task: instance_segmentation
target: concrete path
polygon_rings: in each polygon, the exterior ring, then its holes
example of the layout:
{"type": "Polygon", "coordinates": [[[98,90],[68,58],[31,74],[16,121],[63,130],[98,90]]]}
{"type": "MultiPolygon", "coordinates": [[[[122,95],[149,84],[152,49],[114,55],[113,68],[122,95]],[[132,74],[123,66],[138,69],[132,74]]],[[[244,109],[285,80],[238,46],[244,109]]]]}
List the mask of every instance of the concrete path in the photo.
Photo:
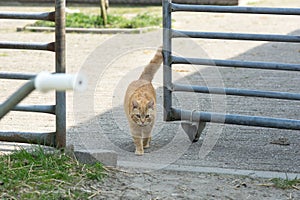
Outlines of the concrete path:
{"type": "MultiPolygon", "coordinates": [[[[290,173],[291,178],[300,174],[300,139],[298,131],[283,130],[247,127],[224,125],[208,124],[198,143],[191,144],[180,123],[166,123],[162,121],[162,70],[159,71],[154,81],[158,93],[159,115],[153,134],[152,146],[143,157],[138,157],[133,154],[134,148],[129,132],[122,105],[124,93],[129,82],[137,78],[145,65],[151,58],[156,48],[161,42],[161,31],[140,35],[120,35],[109,39],[100,45],[90,55],[81,69],[88,74],[93,87],[83,95],[79,94],[74,100],[74,109],[76,121],[82,122],[79,126],[75,126],[70,129],[69,141],[77,148],[96,149],[108,149],[118,152],[118,166],[152,169],[159,169],[163,168],[180,170],[245,174],[267,177],[278,176],[285,177],[285,173],[290,173]],[[284,140],[288,142],[281,144],[277,140],[284,140]]],[[[179,65],[173,68],[174,82],[212,86],[294,92],[299,93],[299,86],[300,80],[296,72],[280,72],[260,70],[255,70],[212,68],[201,66],[192,67],[179,65]]],[[[300,62],[298,45],[281,43],[198,40],[187,39],[174,41],[174,52],[180,55],[209,58],[296,63],[300,62]]],[[[175,20],[174,28],[181,29],[196,30],[213,31],[220,30],[230,32],[234,31],[241,32],[290,34],[299,35],[299,17],[259,16],[220,14],[194,14],[174,13],[175,20]]],[[[186,94],[176,94],[174,104],[180,107],[207,111],[299,119],[299,103],[286,101],[239,97],[186,94]]]]}

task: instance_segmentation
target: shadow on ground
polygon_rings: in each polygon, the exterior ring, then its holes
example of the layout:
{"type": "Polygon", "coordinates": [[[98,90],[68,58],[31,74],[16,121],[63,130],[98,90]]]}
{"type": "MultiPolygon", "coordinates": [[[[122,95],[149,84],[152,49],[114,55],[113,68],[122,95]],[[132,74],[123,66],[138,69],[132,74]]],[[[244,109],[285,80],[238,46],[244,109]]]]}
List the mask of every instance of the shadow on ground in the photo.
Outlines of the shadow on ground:
{"type": "MultiPolygon", "coordinates": [[[[153,132],[153,139],[151,148],[147,150],[145,156],[141,157],[134,156],[134,148],[121,104],[113,104],[113,108],[75,126],[68,130],[68,141],[75,146],[75,149],[108,149],[116,151],[119,155],[118,162],[134,162],[150,168],[152,164],[162,164],[161,168],[173,163],[184,166],[219,167],[223,168],[278,171],[285,172],[295,172],[300,173],[300,142],[299,131],[273,129],[217,124],[208,124],[201,137],[199,142],[191,144],[180,126],[180,122],[171,122],[167,123],[162,121],[162,88],[160,84],[157,89],[159,108],[156,126],[153,132]],[[275,142],[284,137],[285,144],[275,142]],[[215,133],[217,129],[221,133],[215,133]],[[203,152],[207,155],[203,156],[203,152]]],[[[178,82],[186,82],[199,85],[213,86],[215,82],[226,87],[253,89],[300,93],[300,80],[298,72],[228,68],[218,68],[217,77],[213,67],[196,66],[197,72],[186,76],[182,79],[175,80],[178,82]]],[[[195,109],[203,111],[211,111],[222,110],[227,113],[299,119],[300,103],[295,101],[277,100],[247,97],[227,96],[223,97],[206,94],[187,94],[177,93],[173,104],[186,109],[195,109]],[[222,101],[222,105],[219,109],[216,103],[222,101]]],[[[271,42],[260,45],[232,59],[237,60],[264,61],[291,63],[300,63],[300,48],[297,44],[275,43],[271,42]]],[[[115,92],[112,102],[116,101],[122,102],[122,93],[115,92]]],[[[126,87],[125,82],[120,81],[117,86],[126,87]]],[[[294,35],[300,35],[300,30],[290,33],[294,35]]],[[[184,44],[179,42],[178,47],[178,52],[184,44]]],[[[162,76],[160,71],[157,76],[162,76]]]]}

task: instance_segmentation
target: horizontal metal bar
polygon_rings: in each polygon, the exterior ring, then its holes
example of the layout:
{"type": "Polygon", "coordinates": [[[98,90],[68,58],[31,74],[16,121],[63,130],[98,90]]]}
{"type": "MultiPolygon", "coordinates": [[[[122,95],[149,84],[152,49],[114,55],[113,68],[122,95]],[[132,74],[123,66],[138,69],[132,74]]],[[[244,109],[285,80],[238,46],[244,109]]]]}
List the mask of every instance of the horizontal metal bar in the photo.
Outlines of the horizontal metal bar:
{"type": "Polygon", "coordinates": [[[40,133],[22,132],[0,132],[0,141],[15,142],[27,143],[34,144],[39,144],[43,145],[52,146],[54,145],[55,137],[55,132],[45,133],[40,133]]]}
{"type": "Polygon", "coordinates": [[[26,12],[28,13],[20,12],[0,12],[0,19],[27,19],[38,20],[55,21],[55,12],[34,12],[26,12]]]}
{"type": "Polygon", "coordinates": [[[202,86],[190,85],[174,84],[173,87],[173,91],[192,92],[201,93],[214,94],[229,95],[242,96],[251,97],[272,98],[278,99],[293,100],[300,100],[300,94],[295,93],[281,92],[266,91],[252,90],[241,89],[233,88],[226,88],[208,87],[202,86]]]}
{"type": "Polygon", "coordinates": [[[192,58],[186,58],[182,57],[172,56],[172,63],[175,64],[186,64],[205,65],[212,66],[233,67],[244,68],[259,69],[274,70],[295,71],[300,71],[300,64],[289,64],[283,63],[263,62],[251,62],[247,61],[229,60],[210,59],[192,58]]]}
{"type": "Polygon", "coordinates": [[[235,13],[256,14],[266,14],[287,15],[300,15],[300,9],[296,8],[279,8],[259,7],[253,7],[233,6],[217,6],[203,5],[199,5],[181,4],[171,3],[171,8],[172,12],[181,11],[203,12],[226,13],[235,13]]]}
{"type": "Polygon", "coordinates": [[[6,42],[0,41],[0,50],[1,48],[10,49],[21,49],[38,50],[55,51],[55,44],[54,42],[50,43],[34,43],[16,42],[6,42]]]}
{"type": "Polygon", "coordinates": [[[208,122],[226,124],[240,125],[271,128],[285,129],[300,130],[300,120],[285,119],[279,118],[273,118],[254,116],[241,115],[225,114],[209,112],[192,111],[172,108],[173,121],[174,120],[185,120],[189,121],[190,120],[198,122],[200,121],[204,122],[208,122]]]}
{"type": "Polygon", "coordinates": [[[0,72],[0,79],[13,79],[24,80],[28,80],[32,79],[37,75],[35,74],[28,74],[16,73],[4,72],[0,72]]]}
{"type": "Polygon", "coordinates": [[[55,106],[53,105],[17,105],[16,107],[11,110],[16,111],[34,112],[38,112],[42,113],[55,114],[55,106]]]}
{"type": "Polygon", "coordinates": [[[232,33],[212,32],[200,32],[186,31],[172,30],[172,37],[175,38],[180,38],[184,37],[197,38],[217,39],[238,40],[242,40],[263,41],[284,42],[300,42],[300,36],[286,35],[265,34],[254,34],[236,33],[232,33]]]}

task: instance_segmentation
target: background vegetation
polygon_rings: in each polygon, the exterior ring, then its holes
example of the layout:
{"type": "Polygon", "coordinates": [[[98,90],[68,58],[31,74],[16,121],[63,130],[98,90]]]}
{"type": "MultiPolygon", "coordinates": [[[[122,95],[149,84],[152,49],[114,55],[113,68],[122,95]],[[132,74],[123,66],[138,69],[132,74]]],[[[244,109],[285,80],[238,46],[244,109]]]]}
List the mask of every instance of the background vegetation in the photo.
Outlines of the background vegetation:
{"type": "MultiPolygon", "coordinates": [[[[113,7],[115,8],[110,8],[107,17],[107,22],[106,26],[104,22],[99,13],[99,9],[96,10],[92,8],[88,9],[88,8],[81,9],[79,13],[68,13],[66,16],[66,27],[89,28],[136,28],[154,26],[161,26],[162,20],[161,16],[158,14],[160,10],[155,7],[149,7],[149,9],[142,7],[134,7],[126,9],[128,7],[113,7]],[[147,10],[147,12],[144,11],[147,10]]],[[[46,21],[38,21],[32,26],[39,26],[54,27],[54,23],[46,21]]],[[[76,7],[74,10],[78,10],[76,7]]]]}

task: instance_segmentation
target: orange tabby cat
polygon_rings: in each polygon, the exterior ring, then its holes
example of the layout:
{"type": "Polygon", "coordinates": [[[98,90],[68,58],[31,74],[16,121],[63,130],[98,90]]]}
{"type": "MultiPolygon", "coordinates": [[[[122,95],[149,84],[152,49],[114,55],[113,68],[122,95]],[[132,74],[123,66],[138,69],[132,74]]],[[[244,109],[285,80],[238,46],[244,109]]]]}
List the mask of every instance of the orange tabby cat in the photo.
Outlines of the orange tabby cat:
{"type": "Polygon", "coordinates": [[[156,117],[156,93],[151,82],[156,72],[160,66],[162,62],[162,48],[159,48],[154,56],[150,62],[145,68],[138,80],[134,81],[128,86],[125,97],[124,106],[125,111],[129,124],[132,137],[136,148],[135,153],[137,155],[144,155],[144,148],[149,148],[151,139],[151,133],[156,117]]]}

